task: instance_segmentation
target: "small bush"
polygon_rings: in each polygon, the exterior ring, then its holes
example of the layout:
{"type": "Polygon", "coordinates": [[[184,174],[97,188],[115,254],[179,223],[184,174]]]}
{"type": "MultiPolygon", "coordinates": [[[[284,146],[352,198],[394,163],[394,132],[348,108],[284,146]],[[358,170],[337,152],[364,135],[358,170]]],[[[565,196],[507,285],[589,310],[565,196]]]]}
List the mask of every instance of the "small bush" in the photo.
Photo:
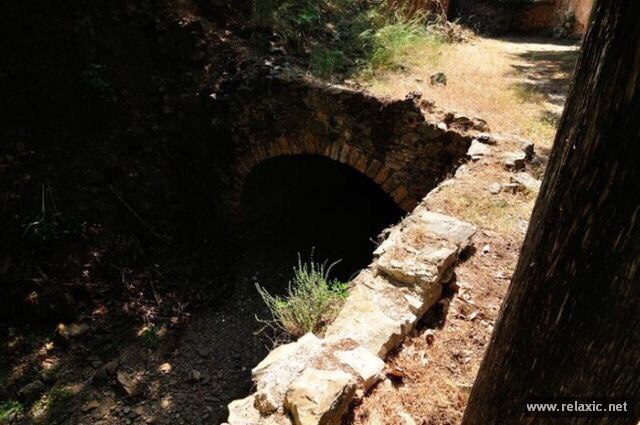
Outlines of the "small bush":
{"type": "Polygon", "coordinates": [[[368,53],[365,59],[363,70],[365,74],[373,75],[379,72],[401,69],[417,60],[426,61],[432,60],[445,40],[441,39],[438,34],[433,32],[427,24],[425,16],[418,14],[410,18],[398,13],[379,27],[375,27],[363,32],[360,37],[364,46],[364,50],[368,53]]]}
{"type": "Polygon", "coordinates": [[[405,56],[415,45],[420,39],[426,36],[424,28],[415,20],[404,21],[398,19],[396,22],[390,23],[377,30],[364,32],[362,37],[370,42],[372,47],[369,63],[374,69],[387,68],[393,68],[400,64],[399,59],[405,56]]]}
{"type": "Polygon", "coordinates": [[[316,49],[311,54],[311,67],[313,74],[321,78],[330,79],[337,69],[338,70],[344,68],[346,61],[345,53],[340,50],[316,49]]]}
{"type": "Polygon", "coordinates": [[[323,12],[324,1],[283,1],[274,12],[274,29],[283,39],[289,46],[294,48],[298,52],[302,52],[307,51],[312,39],[320,37],[322,32],[323,12]]]}
{"type": "Polygon", "coordinates": [[[152,350],[158,348],[160,344],[160,327],[156,325],[152,325],[144,329],[140,335],[142,344],[144,348],[152,350]]]}
{"type": "Polygon", "coordinates": [[[273,14],[275,6],[274,4],[274,0],[252,0],[252,19],[254,24],[258,26],[267,26],[272,24],[273,14]]]}
{"type": "Polygon", "coordinates": [[[257,289],[270,311],[273,319],[266,321],[261,321],[282,331],[294,338],[300,337],[308,332],[319,333],[333,320],[348,294],[348,284],[329,278],[330,270],[335,263],[327,268],[326,263],[315,263],[312,258],[308,263],[303,263],[299,257],[298,264],[294,269],[294,278],[289,284],[286,297],[273,296],[264,288],[256,284],[257,289]]]}
{"type": "Polygon", "coordinates": [[[23,412],[24,408],[19,402],[15,401],[4,401],[0,403],[0,424],[7,422],[23,412]]]}

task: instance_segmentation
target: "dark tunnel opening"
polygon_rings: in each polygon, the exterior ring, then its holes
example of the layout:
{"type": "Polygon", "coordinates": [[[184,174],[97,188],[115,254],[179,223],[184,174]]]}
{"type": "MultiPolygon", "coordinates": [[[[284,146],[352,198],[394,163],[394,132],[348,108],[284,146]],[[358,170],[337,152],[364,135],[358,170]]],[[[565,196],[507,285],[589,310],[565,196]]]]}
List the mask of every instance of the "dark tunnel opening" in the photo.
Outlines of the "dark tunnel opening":
{"type": "Polygon", "coordinates": [[[404,213],[378,185],[360,172],[339,162],[317,155],[297,155],[278,157],[266,160],[254,168],[247,178],[242,196],[242,205],[249,242],[265,247],[271,255],[292,266],[296,263],[299,253],[304,261],[312,254],[316,262],[341,260],[332,270],[332,275],[344,281],[350,280],[361,269],[369,264],[376,246],[374,241],[383,229],[399,221],[404,213]]]}

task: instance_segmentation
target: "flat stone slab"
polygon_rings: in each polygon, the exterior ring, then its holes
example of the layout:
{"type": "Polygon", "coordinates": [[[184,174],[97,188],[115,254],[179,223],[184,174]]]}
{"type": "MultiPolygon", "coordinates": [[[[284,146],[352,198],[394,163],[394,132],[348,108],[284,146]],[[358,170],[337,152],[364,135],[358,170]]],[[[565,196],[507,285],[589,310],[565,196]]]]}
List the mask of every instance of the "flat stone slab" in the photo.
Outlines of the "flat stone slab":
{"type": "Polygon", "coordinates": [[[383,377],[383,371],[385,367],[385,363],[379,358],[363,347],[360,346],[352,350],[335,352],[334,355],[341,364],[352,370],[359,380],[360,386],[359,391],[361,392],[360,397],[374,384],[383,377]]]}
{"type": "Polygon", "coordinates": [[[396,287],[383,277],[373,275],[372,271],[365,271],[358,277],[360,281],[352,289],[349,296],[339,314],[331,325],[326,329],[325,338],[330,341],[351,340],[378,356],[382,357],[401,340],[407,329],[418,319],[412,312],[408,302],[401,290],[396,287]]]}
{"type": "Polygon", "coordinates": [[[535,193],[539,192],[541,185],[541,181],[536,179],[528,173],[524,172],[520,172],[511,176],[511,181],[524,189],[535,193]]]}
{"type": "Polygon", "coordinates": [[[521,170],[525,168],[525,163],[527,156],[525,152],[509,152],[504,155],[503,160],[504,165],[506,169],[511,170],[521,170]]]}

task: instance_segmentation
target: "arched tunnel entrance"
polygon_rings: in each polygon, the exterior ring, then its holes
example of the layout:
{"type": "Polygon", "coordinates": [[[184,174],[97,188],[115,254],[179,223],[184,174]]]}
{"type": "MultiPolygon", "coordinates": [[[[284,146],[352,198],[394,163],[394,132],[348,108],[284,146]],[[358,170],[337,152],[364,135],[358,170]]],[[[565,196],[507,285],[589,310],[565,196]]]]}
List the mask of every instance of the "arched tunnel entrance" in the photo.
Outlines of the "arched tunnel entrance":
{"type": "MultiPolygon", "coordinates": [[[[253,167],[244,181],[239,206],[244,219],[239,229],[244,236],[238,250],[233,249],[233,267],[226,283],[233,288],[233,292],[223,300],[221,307],[201,316],[195,321],[187,338],[206,341],[210,344],[220,344],[214,361],[205,362],[209,375],[219,377],[212,381],[218,390],[221,405],[225,406],[233,400],[246,397],[251,389],[251,368],[260,362],[273,347],[273,341],[280,341],[281,335],[265,324],[272,316],[256,288],[256,283],[274,295],[284,295],[293,276],[293,267],[297,264],[298,254],[306,261],[314,248],[314,260],[318,262],[342,260],[333,270],[331,276],[346,281],[369,264],[376,246],[373,241],[383,229],[399,221],[405,212],[372,180],[350,166],[319,155],[290,155],[267,159],[253,167]]],[[[226,412],[222,409],[216,412],[215,423],[222,423],[226,418],[226,412]]]]}
{"type": "Polygon", "coordinates": [[[370,179],[352,167],[319,155],[296,155],[277,157],[265,160],[254,168],[247,177],[241,199],[241,204],[245,219],[245,227],[249,239],[265,247],[266,251],[294,265],[299,253],[304,260],[312,254],[317,262],[341,260],[333,269],[334,276],[346,281],[371,261],[375,245],[374,240],[383,229],[399,221],[404,213],[382,189],[370,179]]]}

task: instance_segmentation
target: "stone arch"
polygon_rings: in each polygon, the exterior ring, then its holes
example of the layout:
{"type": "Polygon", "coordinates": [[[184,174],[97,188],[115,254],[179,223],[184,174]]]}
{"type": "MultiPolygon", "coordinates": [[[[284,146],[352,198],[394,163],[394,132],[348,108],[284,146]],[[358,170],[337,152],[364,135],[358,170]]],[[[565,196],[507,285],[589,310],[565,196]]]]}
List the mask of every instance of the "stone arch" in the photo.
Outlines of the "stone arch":
{"type": "Polygon", "coordinates": [[[232,196],[231,202],[233,207],[239,208],[241,195],[244,188],[245,179],[255,166],[266,160],[280,156],[303,155],[318,155],[334,160],[351,167],[368,177],[386,193],[399,207],[408,212],[414,209],[417,203],[403,183],[398,179],[394,170],[375,158],[371,158],[349,143],[344,142],[322,143],[316,138],[308,135],[302,143],[292,143],[287,137],[281,137],[271,143],[253,146],[236,160],[236,165],[233,173],[232,196]]]}

